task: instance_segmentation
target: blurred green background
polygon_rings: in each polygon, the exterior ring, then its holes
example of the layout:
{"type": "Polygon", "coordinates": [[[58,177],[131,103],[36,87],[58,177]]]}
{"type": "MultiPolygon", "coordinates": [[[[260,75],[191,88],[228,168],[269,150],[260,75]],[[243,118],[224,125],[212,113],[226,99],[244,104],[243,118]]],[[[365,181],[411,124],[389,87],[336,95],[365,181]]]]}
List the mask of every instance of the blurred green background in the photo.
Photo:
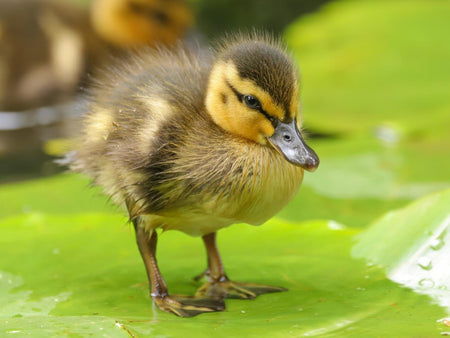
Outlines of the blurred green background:
{"type": "MultiPolygon", "coordinates": [[[[108,202],[98,189],[89,189],[87,179],[75,174],[55,174],[59,169],[51,163],[59,142],[51,140],[66,135],[56,125],[7,132],[23,140],[22,145],[0,152],[0,298],[0,333],[39,336],[212,336],[363,336],[430,337],[448,334],[450,276],[447,271],[450,258],[450,99],[450,43],[450,1],[267,1],[219,1],[191,0],[197,32],[206,41],[221,36],[223,32],[256,26],[271,30],[283,36],[300,68],[302,113],[310,144],[322,158],[319,169],[313,174],[306,173],[302,188],[291,204],[260,229],[237,225],[219,232],[219,244],[229,275],[237,280],[279,285],[289,288],[287,293],[263,296],[251,302],[227,300],[227,311],[185,320],[153,309],[148,298],[145,273],[135,245],[132,231],[123,213],[108,202]]],[[[172,292],[193,294],[198,286],[190,279],[204,269],[204,254],[200,241],[177,233],[163,235],[159,252],[161,267],[172,292]]]]}

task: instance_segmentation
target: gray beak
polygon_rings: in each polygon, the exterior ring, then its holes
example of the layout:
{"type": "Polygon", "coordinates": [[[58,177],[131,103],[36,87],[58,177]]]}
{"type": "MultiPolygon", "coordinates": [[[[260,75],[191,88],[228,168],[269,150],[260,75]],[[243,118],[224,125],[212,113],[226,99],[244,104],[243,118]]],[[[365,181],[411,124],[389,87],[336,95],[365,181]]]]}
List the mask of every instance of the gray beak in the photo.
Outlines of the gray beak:
{"type": "Polygon", "coordinates": [[[306,143],[297,127],[295,118],[291,123],[284,123],[279,120],[274,133],[268,140],[271,144],[284,155],[286,160],[295,165],[299,166],[308,171],[312,172],[316,170],[320,162],[317,155],[306,143]]]}

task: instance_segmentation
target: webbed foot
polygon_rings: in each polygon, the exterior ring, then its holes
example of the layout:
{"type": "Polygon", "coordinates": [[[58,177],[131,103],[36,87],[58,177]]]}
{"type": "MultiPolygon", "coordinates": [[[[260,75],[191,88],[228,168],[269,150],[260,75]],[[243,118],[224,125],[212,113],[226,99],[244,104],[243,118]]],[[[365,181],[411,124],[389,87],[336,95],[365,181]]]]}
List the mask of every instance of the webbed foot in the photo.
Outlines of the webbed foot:
{"type": "Polygon", "coordinates": [[[196,297],[208,297],[212,299],[222,299],[226,298],[239,299],[253,299],[262,294],[270,293],[287,291],[287,289],[280,287],[264,285],[260,285],[251,283],[245,283],[235,282],[228,280],[213,282],[208,282],[199,288],[196,293],[196,297]]]}
{"type": "Polygon", "coordinates": [[[222,311],[225,310],[225,304],[223,299],[215,299],[200,297],[196,297],[180,296],[176,295],[172,296],[167,295],[165,296],[153,296],[153,299],[160,309],[167,312],[172,313],[180,317],[192,317],[202,313],[222,311]]]}

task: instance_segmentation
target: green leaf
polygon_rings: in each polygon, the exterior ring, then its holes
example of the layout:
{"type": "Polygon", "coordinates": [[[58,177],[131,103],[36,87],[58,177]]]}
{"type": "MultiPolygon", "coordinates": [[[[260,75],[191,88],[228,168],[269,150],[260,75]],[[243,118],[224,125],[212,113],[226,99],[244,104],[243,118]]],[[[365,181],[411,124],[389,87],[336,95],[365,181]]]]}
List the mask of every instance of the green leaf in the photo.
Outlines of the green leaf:
{"type": "Polygon", "coordinates": [[[347,139],[313,139],[309,142],[319,155],[321,163],[317,171],[312,174],[305,173],[303,185],[300,191],[291,204],[281,211],[279,216],[292,221],[301,221],[314,218],[331,219],[350,226],[363,227],[380,215],[392,209],[402,207],[412,200],[430,193],[450,187],[449,173],[450,169],[450,141],[446,138],[438,137],[431,139],[417,141],[411,140],[403,140],[395,144],[387,144],[373,137],[355,137],[347,139]]]}
{"type": "MultiPolygon", "coordinates": [[[[356,231],[339,227],[333,222],[317,221],[295,224],[274,220],[261,227],[237,225],[219,232],[219,245],[229,276],[234,280],[269,284],[287,287],[289,292],[261,296],[254,301],[226,300],[227,311],[185,319],[159,311],[152,306],[148,294],[145,270],[135,246],[132,227],[126,224],[122,215],[100,213],[59,215],[53,214],[32,213],[4,218],[0,222],[1,235],[0,244],[0,328],[0,334],[15,333],[36,337],[47,336],[84,336],[89,334],[110,336],[149,335],[206,337],[212,334],[219,336],[272,336],[276,337],[331,334],[341,336],[431,335],[439,333],[443,324],[435,322],[446,315],[441,307],[431,304],[427,296],[419,295],[386,279],[383,270],[352,258],[350,253],[356,231]]],[[[161,236],[158,252],[160,266],[171,291],[176,294],[193,294],[198,286],[191,278],[205,269],[206,260],[201,241],[176,232],[169,232],[161,236]]]]}
{"type": "Polygon", "coordinates": [[[448,21],[450,7],[447,1],[409,1],[396,0],[392,1],[334,1],[315,14],[301,19],[288,28],[286,38],[296,55],[301,69],[304,87],[302,92],[307,126],[313,130],[328,133],[370,133],[375,129],[382,133],[414,135],[447,134],[450,122],[448,94],[450,90],[449,72],[450,46],[446,40],[450,33],[448,21]]]}
{"type": "Polygon", "coordinates": [[[98,212],[107,211],[112,212],[118,209],[106,200],[104,195],[101,194],[101,189],[89,187],[90,180],[80,175],[64,174],[42,179],[26,181],[18,183],[2,185],[0,191],[0,218],[18,214],[39,213],[53,213],[66,214],[84,212],[98,212]]]}

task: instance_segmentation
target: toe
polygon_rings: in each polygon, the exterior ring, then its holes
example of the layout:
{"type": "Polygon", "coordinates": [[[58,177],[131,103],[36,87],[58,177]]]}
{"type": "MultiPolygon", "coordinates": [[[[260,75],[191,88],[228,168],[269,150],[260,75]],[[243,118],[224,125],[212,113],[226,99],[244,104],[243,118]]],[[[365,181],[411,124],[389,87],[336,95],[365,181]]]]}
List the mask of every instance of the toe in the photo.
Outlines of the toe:
{"type": "Polygon", "coordinates": [[[198,315],[202,313],[222,311],[225,310],[225,303],[221,300],[215,300],[206,298],[202,298],[182,296],[167,296],[163,297],[154,297],[154,299],[159,308],[164,311],[169,312],[181,317],[192,317],[198,315]]]}
{"type": "Polygon", "coordinates": [[[262,294],[270,293],[287,291],[287,289],[280,287],[254,284],[250,283],[241,283],[230,281],[223,281],[225,282],[207,283],[205,284],[197,291],[196,296],[207,297],[215,299],[231,298],[234,299],[253,299],[262,294]]]}

